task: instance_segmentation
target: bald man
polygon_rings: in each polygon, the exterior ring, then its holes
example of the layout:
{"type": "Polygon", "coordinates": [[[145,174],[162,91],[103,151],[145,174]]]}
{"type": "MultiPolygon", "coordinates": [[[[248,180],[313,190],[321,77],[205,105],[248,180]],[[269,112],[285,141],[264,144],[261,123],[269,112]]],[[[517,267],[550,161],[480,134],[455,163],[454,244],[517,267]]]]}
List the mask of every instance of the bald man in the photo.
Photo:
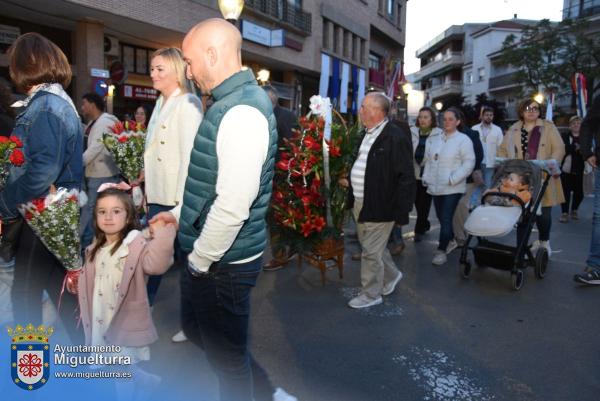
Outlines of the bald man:
{"type": "MultiPolygon", "coordinates": [[[[215,103],[206,113],[198,130],[191,155],[183,202],[170,212],[159,214],[154,218],[179,223],[178,238],[182,248],[188,255],[188,264],[181,277],[182,327],[186,336],[203,349],[219,380],[221,401],[249,401],[253,399],[253,376],[247,344],[251,289],[255,284],[262,267],[262,255],[267,241],[265,217],[271,195],[277,139],[277,125],[269,98],[258,85],[251,70],[241,71],[241,40],[240,31],[223,19],[209,19],[195,26],[184,38],[182,48],[187,67],[187,73],[204,95],[211,95],[215,103]]],[[[254,399],[272,399],[273,394],[259,395],[254,392],[254,399]]],[[[255,376],[263,373],[254,371],[255,376]]]]}

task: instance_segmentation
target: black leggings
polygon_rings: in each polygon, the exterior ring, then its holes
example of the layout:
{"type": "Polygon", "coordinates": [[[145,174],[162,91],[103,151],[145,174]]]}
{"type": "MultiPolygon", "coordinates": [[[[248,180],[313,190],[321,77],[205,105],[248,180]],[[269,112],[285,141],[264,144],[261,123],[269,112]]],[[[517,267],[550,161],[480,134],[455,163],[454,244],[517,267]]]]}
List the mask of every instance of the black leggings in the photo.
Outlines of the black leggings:
{"type": "Polygon", "coordinates": [[[561,176],[562,185],[565,199],[565,202],[561,204],[562,213],[569,213],[569,209],[570,203],[572,211],[577,211],[584,197],[583,190],[583,174],[576,174],[562,173],[561,176]],[[570,200],[571,196],[571,191],[573,195],[572,205],[570,200]]]}
{"type": "Polygon", "coordinates": [[[432,200],[432,196],[427,193],[427,187],[424,186],[421,180],[416,180],[416,189],[415,206],[417,214],[417,219],[414,230],[415,234],[425,234],[430,228],[430,223],[428,219],[431,207],[432,200]]]}
{"type": "MultiPolygon", "coordinates": [[[[549,240],[552,223],[552,219],[551,215],[552,207],[550,206],[548,207],[542,207],[541,210],[542,211],[541,215],[536,216],[536,223],[538,230],[539,241],[547,241],[549,240]]],[[[517,231],[517,235],[519,243],[525,232],[524,227],[520,227],[517,231]]]]}

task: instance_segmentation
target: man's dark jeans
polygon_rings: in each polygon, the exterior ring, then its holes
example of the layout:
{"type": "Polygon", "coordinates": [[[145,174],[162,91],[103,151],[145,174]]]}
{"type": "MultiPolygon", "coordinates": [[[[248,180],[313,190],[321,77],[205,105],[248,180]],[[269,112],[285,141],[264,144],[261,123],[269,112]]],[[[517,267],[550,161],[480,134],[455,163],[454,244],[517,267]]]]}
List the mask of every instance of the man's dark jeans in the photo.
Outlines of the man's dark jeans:
{"type": "Polygon", "coordinates": [[[208,275],[200,277],[192,276],[187,267],[183,268],[181,277],[182,327],[188,339],[203,349],[219,380],[220,394],[220,401],[244,401],[272,399],[273,389],[265,372],[254,361],[247,348],[248,329],[250,306],[250,291],[255,285],[262,266],[262,256],[252,261],[241,264],[213,264],[208,275]]]}

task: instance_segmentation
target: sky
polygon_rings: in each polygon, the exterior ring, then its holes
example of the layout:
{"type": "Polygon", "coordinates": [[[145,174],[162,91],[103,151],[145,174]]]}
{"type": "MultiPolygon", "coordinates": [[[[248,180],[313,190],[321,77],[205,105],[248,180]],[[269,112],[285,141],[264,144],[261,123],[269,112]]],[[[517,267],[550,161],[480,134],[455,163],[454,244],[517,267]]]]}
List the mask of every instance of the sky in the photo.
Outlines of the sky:
{"type": "Polygon", "coordinates": [[[533,19],[537,20],[547,18],[554,21],[560,21],[562,17],[563,0],[408,0],[407,5],[407,16],[405,56],[405,75],[418,71],[421,62],[415,56],[416,50],[423,46],[429,41],[444,31],[452,25],[461,25],[465,23],[481,23],[497,21],[507,19],[512,19],[515,13],[521,19],[533,19]]]}

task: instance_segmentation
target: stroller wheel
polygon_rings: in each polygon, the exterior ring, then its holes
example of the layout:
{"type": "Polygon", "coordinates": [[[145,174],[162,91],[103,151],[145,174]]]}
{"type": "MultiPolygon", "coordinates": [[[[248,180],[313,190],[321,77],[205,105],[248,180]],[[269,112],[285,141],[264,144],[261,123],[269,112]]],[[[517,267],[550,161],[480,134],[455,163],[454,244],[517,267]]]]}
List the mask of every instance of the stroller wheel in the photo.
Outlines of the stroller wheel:
{"type": "Polygon", "coordinates": [[[517,291],[521,289],[522,286],[524,281],[524,274],[522,270],[517,270],[516,273],[512,273],[511,275],[512,281],[512,288],[517,291]]]}
{"type": "Polygon", "coordinates": [[[471,271],[471,265],[469,261],[464,262],[466,263],[461,263],[461,267],[462,273],[463,278],[468,279],[470,275],[471,271]]]}
{"type": "Polygon", "coordinates": [[[535,274],[538,279],[542,279],[545,275],[547,270],[548,260],[548,253],[546,247],[542,247],[537,250],[535,258],[535,264],[534,268],[535,274]]]}

